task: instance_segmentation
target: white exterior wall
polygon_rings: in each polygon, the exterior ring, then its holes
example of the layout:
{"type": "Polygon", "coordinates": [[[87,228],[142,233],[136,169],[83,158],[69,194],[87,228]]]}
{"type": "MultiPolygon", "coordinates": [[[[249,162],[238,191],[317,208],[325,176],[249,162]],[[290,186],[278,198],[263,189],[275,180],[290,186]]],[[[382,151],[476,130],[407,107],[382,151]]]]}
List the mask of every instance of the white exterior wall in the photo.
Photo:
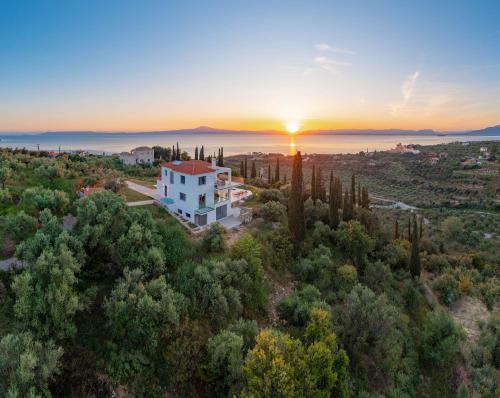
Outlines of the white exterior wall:
{"type": "Polygon", "coordinates": [[[154,161],[154,150],[150,150],[140,151],[134,151],[130,153],[122,153],[119,155],[120,159],[125,165],[146,164],[152,164],[154,161]]]}
{"type": "Polygon", "coordinates": [[[135,151],[131,153],[135,156],[136,162],[136,163],[141,164],[152,164],[154,160],[154,152],[151,148],[151,150],[139,151],[135,151]]]}
{"type": "Polygon", "coordinates": [[[237,211],[231,207],[231,189],[229,189],[227,200],[218,203],[214,203],[215,185],[217,174],[227,172],[229,177],[229,183],[231,180],[231,168],[221,168],[217,171],[211,173],[195,175],[185,174],[174,171],[165,167],[161,167],[161,179],[157,183],[157,190],[160,198],[168,198],[173,199],[174,203],[167,206],[170,211],[180,214],[185,219],[195,224],[195,218],[196,212],[199,208],[199,195],[205,194],[205,206],[215,209],[205,213],[207,216],[207,225],[216,221],[216,208],[227,205],[227,216],[235,215],[237,211]],[[199,177],[206,176],[206,184],[199,186],[199,177]],[[187,196],[185,201],[180,199],[180,193],[184,193],[187,196]],[[171,182],[170,176],[173,172],[174,178],[173,185],[171,182]],[[185,176],[185,183],[181,184],[181,176],[185,176]],[[165,196],[165,187],[167,187],[167,196],[165,196]],[[182,214],[178,213],[181,209],[182,214]]]}

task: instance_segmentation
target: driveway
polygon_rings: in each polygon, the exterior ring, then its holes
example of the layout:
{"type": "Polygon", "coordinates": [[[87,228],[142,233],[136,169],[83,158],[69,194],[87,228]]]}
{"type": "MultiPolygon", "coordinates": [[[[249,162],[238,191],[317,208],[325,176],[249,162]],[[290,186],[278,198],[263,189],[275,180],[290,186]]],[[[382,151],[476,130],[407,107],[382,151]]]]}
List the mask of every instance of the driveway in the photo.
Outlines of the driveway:
{"type": "Polygon", "coordinates": [[[154,199],[158,199],[157,190],[152,188],[149,188],[131,181],[126,181],[127,186],[131,189],[142,194],[150,197],[154,199]]]}

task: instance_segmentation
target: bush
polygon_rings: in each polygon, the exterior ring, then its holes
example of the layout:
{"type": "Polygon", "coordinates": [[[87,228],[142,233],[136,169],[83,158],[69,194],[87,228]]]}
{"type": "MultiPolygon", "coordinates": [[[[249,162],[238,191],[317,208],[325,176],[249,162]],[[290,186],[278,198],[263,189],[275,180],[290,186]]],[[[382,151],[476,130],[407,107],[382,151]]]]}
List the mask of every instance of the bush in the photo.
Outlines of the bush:
{"type": "Polygon", "coordinates": [[[286,212],[285,206],[280,203],[276,201],[269,201],[263,205],[260,210],[260,213],[264,219],[268,221],[275,222],[282,220],[286,212]]]}
{"type": "Polygon", "coordinates": [[[203,249],[211,253],[216,252],[223,252],[225,249],[225,241],[226,231],[222,225],[216,222],[211,225],[208,230],[203,237],[202,241],[202,245],[203,249]]]}
{"type": "Polygon", "coordinates": [[[434,254],[429,255],[431,256],[424,257],[423,266],[427,271],[438,273],[442,271],[443,269],[447,268],[451,265],[450,264],[446,255],[434,254]]]}
{"type": "Polygon", "coordinates": [[[336,273],[338,278],[337,283],[338,288],[343,291],[348,293],[356,284],[358,280],[358,276],[357,271],[355,267],[349,264],[345,264],[336,269],[336,273]]]}
{"type": "Polygon", "coordinates": [[[434,367],[439,368],[450,367],[458,357],[460,352],[460,343],[465,337],[463,330],[457,326],[448,314],[440,308],[431,312],[427,321],[424,325],[421,336],[420,355],[422,362],[425,367],[434,367]]]}
{"type": "Polygon", "coordinates": [[[283,194],[280,190],[276,189],[266,189],[261,192],[259,196],[259,200],[264,203],[270,202],[271,201],[283,203],[284,199],[284,195],[283,194]]]}
{"type": "Polygon", "coordinates": [[[22,211],[14,215],[8,217],[7,222],[7,230],[16,241],[16,242],[20,242],[26,238],[35,231],[37,224],[37,219],[27,214],[23,211],[22,211]]]}
{"type": "Polygon", "coordinates": [[[279,316],[293,325],[298,326],[304,326],[309,321],[310,313],[313,308],[328,308],[327,304],[321,300],[321,293],[317,288],[311,285],[306,285],[303,289],[296,291],[286,298],[279,302],[277,308],[279,316]]]}
{"type": "Polygon", "coordinates": [[[490,278],[485,282],[480,284],[479,289],[481,296],[488,309],[492,310],[494,306],[500,298],[500,281],[495,277],[490,278]]]}
{"type": "Polygon", "coordinates": [[[459,297],[458,286],[458,282],[452,270],[448,268],[446,271],[435,279],[433,283],[433,287],[439,294],[443,302],[448,305],[455,301],[459,297]]]}
{"type": "Polygon", "coordinates": [[[453,240],[458,240],[463,233],[464,225],[461,219],[455,216],[450,216],[443,221],[441,225],[441,229],[446,238],[453,240]]]}
{"type": "Polygon", "coordinates": [[[0,187],[0,206],[6,206],[12,204],[13,199],[12,196],[11,191],[10,193],[9,189],[1,189],[0,187]]]}

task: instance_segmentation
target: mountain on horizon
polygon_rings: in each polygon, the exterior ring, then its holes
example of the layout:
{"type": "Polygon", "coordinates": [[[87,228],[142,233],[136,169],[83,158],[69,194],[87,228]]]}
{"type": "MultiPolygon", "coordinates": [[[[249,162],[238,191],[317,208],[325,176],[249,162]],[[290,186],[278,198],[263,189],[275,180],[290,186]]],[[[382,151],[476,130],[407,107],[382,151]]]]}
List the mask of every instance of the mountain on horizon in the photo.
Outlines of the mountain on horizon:
{"type": "MultiPolygon", "coordinates": [[[[442,132],[431,129],[414,130],[400,129],[323,129],[307,130],[299,132],[300,135],[397,135],[447,135],[500,136],[500,124],[482,129],[458,131],[450,131],[442,132]]],[[[49,131],[41,133],[30,133],[0,132],[0,135],[7,135],[11,134],[22,135],[83,135],[88,136],[106,134],[112,135],[121,134],[135,135],[142,134],[158,135],[161,134],[240,134],[244,133],[263,134],[282,134],[286,132],[275,130],[236,130],[216,128],[208,126],[199,126],[195,128],[168,130],[127,132],[113,131],[49,131]]]]}

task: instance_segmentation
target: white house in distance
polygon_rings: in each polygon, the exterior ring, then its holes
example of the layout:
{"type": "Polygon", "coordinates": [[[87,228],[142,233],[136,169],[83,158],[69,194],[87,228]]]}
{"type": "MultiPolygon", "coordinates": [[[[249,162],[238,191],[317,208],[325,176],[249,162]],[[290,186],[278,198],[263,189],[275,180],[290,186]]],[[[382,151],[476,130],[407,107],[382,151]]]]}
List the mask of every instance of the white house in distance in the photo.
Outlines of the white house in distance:
{"type": "Polygon", "coordinates": [[[231,168],[215,166],[215,159],[210,163],[200,160],[190,160],[188,161],[173,161],[164,164],[161,169],[161,179],[157,181],[157,190],[160,203],[170,211],[176,213],[184,219],[199,226],[203,226],[232,217],[239,220],[240,214],[240,208],[234,205],[252,194],[250,191],[236,188],[243,182],[233,182],[231,174],[231,168]]]}
{"type": "Polygon", "coordinates": [[[142,146],[131,150],[130,152],[123,152],[119,154],[120,159],[125,165],[146,164],[152,164],[154,161],[154,150],[151,148],[146,146],[142,146]]]}

